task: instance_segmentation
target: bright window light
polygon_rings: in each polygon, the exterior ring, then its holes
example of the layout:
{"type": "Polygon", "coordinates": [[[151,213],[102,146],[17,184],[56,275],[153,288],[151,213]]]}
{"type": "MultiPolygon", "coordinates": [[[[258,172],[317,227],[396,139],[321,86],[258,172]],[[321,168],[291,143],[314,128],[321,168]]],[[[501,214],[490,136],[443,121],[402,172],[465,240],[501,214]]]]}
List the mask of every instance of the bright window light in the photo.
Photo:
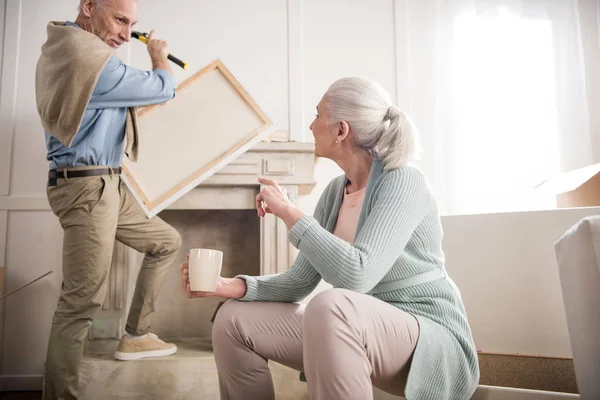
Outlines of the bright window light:
{"type": "Polygon", "coordinates": [[[473,13],[466,13],[455,19],[453,82],[455,141],[452,146],[455,150],[455,213],[504,212],[556,208],[554,196],[541,197],[532,187],[559,170],[560,166],[552,26],[549,20],[524,18],[505,11],[489,16],[478,16],[473,13]]]}

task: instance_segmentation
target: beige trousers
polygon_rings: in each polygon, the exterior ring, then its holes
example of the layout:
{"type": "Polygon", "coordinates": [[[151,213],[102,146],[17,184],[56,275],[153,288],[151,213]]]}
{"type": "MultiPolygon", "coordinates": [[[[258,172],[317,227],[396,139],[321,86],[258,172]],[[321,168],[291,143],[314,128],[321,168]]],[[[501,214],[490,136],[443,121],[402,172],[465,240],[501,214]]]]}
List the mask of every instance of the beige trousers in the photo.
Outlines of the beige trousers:
{"type": "Polygon", "coordinates": [[[319,294],[305,306],[293,303],[227,301],[220,309],[213,325],[213,348],[219,376],[221,400],[256,399],[267,400],[275,398],[272,380],[266,361],[272,360],[297,370],[305,372],[310,400],[367,400],[373,398],[372,385],[392,394],[403,395],[412,356],[419,334],[418,322],[413,316],[371,296],[342,289],[330,289],[319,294]]]}
{"type": "Polygon", "coordinates": [[[92,318],[105,299],[115,239],[145,254],[144,260],[138,277],[126,326],[126,332],[139,336],[148,332],[156,298],[168,268],[172,264],[181,244],[181,238],[178,232],[158,217],[149,219],[117,175],[62,179],[58,179],[58,185],[47,188],[48,199],[53,212],[57,215],[64,231],[63,248],[63,281],[57,308],[53,317],[45,368],[44,399],[77,399],[79,367],[83,353],[84,341],[92,323],[92,318]]]}

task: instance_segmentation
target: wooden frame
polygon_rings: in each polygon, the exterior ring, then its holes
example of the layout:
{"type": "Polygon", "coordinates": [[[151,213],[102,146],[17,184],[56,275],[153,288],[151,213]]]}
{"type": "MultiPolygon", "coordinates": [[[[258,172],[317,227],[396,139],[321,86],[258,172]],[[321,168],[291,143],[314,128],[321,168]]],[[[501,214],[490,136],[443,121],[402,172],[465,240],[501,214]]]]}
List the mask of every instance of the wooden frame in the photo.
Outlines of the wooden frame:
{"type": "Polygon", "coordinates": [[[180,84],[174,99],[163,104],[143,108],[138,115],[139,138],[140,142],[138,160],[135,164],[126,158],[123,162],[123,179],[149,218],[157,214],[275,130],[275,125],[220,60],[217,59],[180,84]]]}

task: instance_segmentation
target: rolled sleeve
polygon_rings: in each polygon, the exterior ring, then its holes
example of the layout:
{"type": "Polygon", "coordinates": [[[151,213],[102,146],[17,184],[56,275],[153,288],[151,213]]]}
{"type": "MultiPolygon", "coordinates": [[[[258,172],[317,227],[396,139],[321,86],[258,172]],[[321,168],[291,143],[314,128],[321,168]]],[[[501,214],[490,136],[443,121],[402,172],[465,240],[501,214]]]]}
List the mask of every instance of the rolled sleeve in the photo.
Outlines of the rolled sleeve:
{"type": "Polygon", "coordinates": [[[167,71],[163,69],[157,69],[151,72],[160,76],[163,80],[165,93],[166,96],[174,96],[177,86],[177,82],[173,75],[167,71]]]}
{"type": "Polygon", "coordinates": [[[92,94],[88,107],[90,109],[113,108],[141,106],[163,103],[174,98],[178,84],[172,74],[165,70],[161,69],[150,71],[139,70],[126,65],[115,57],[111,57],[102,71],[92,94]]]}
{"type": "Polygon", "coordinates": [[[258,284],[257,280],[253,277],[245,275],[239,275],[234,278],[239,278],[246,281],[247,290],[245,295],[237,300],[242,301],[255,301],[257,297],[258,291],[258,284]]]}

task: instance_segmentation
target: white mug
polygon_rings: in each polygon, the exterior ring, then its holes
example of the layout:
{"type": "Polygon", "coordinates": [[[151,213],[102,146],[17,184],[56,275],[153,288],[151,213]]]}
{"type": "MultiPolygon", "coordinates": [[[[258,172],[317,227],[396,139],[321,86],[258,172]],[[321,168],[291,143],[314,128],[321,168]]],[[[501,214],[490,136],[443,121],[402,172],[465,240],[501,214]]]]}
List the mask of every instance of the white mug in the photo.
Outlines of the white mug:
{"type": "Polygon", "coordinates": [[[215,292],[221,271],[223,254],[221,251],[212,249],[195,248],[190,250],[189,257],[189,279],[191,291],[215,292]]]}

